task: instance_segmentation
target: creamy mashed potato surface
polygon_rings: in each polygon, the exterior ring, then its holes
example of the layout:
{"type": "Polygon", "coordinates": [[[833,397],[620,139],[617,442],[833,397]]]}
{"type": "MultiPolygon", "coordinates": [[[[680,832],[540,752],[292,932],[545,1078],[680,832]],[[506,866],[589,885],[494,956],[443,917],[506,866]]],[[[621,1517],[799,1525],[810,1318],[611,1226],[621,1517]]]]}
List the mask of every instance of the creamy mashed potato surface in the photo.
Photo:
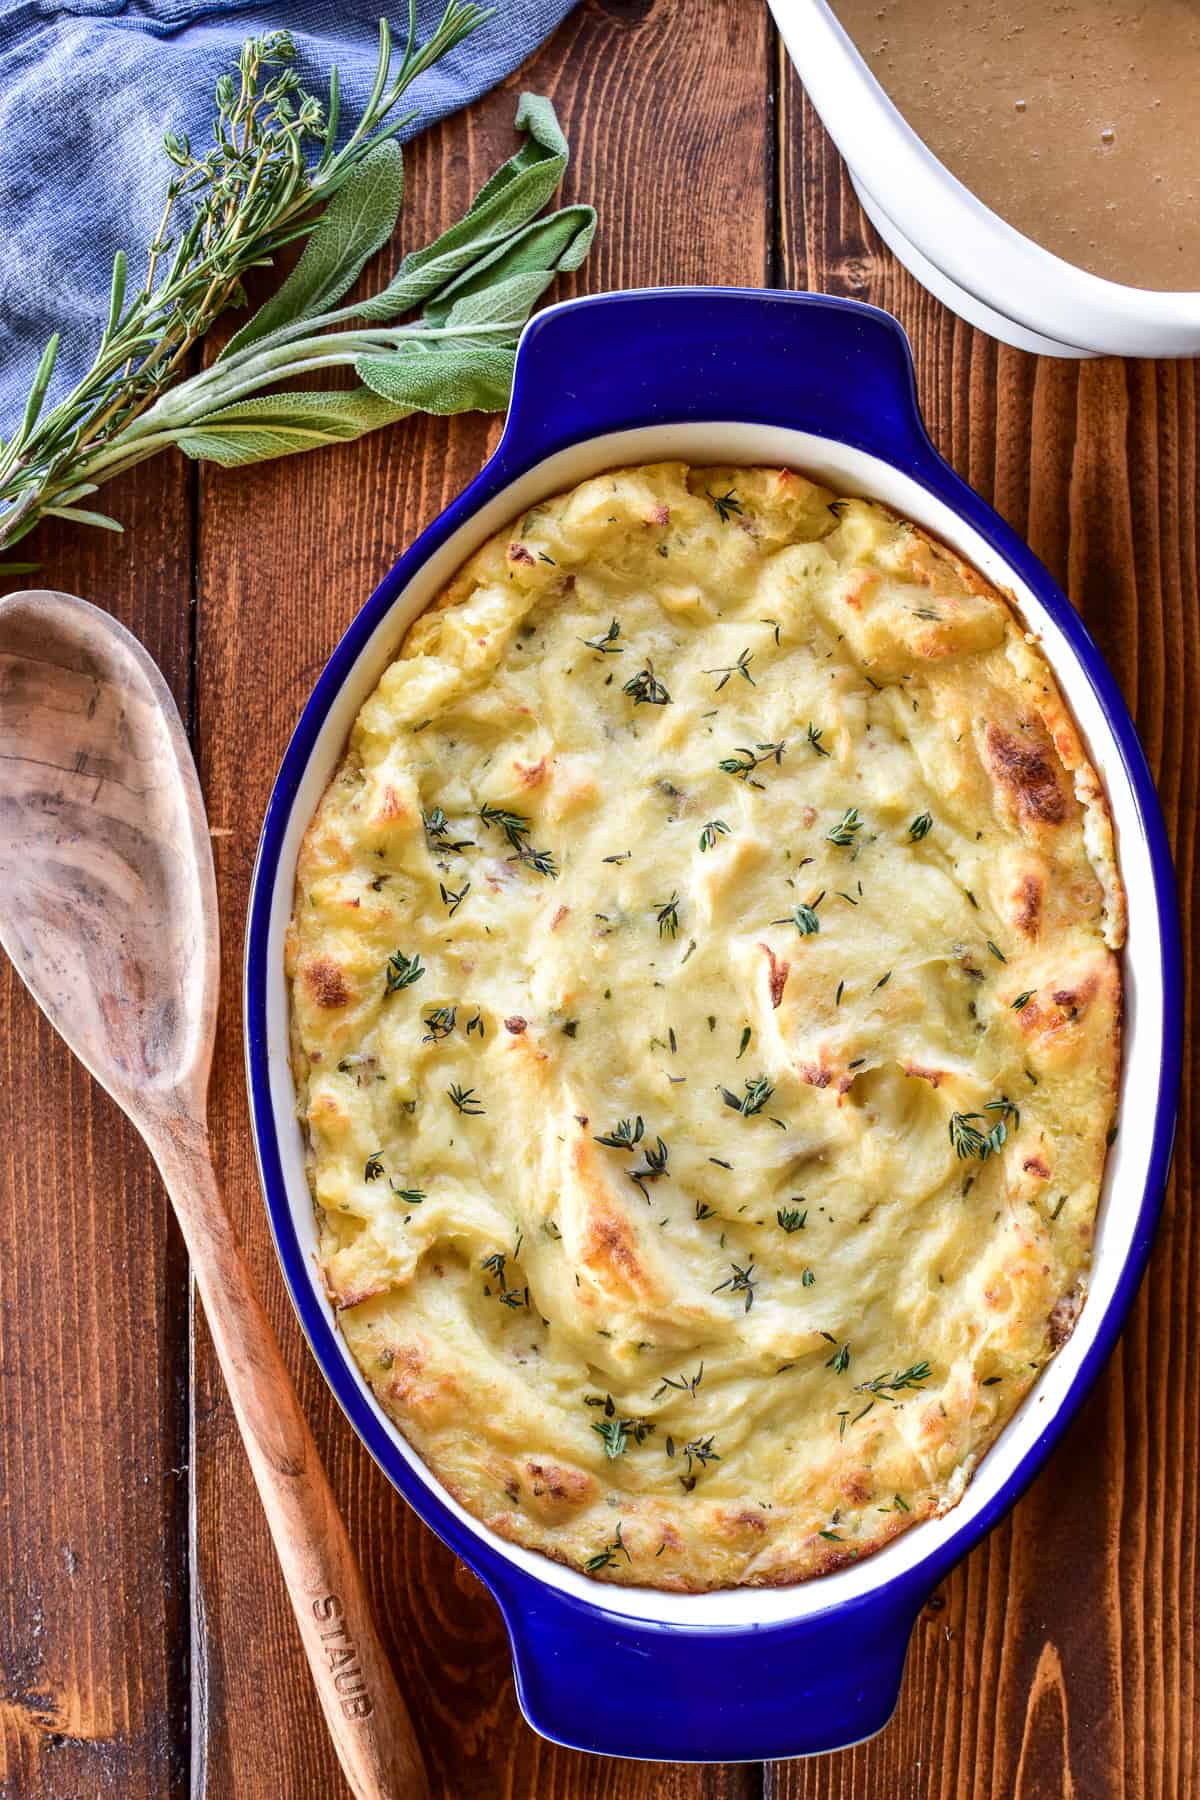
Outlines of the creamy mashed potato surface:
{"type": "Polygon", "coordinates": [[[1071,1326],[1082,1300],[1117,1081],[1124,909],[1106,804],[1044,658],[1004,599],[950,553],[876,504],[836,496],[792,471],[668,464],[607,473],[533,509],[482,548],[412,628],[363,711],[303,845],[289,944],[295,1067],[328,1292],[348,1344],[385,1409],[451,1492],[495,1531],[607,1580],[684,1589],[791,1582],[839,1567],[950,1504],[1071,1326]]]}

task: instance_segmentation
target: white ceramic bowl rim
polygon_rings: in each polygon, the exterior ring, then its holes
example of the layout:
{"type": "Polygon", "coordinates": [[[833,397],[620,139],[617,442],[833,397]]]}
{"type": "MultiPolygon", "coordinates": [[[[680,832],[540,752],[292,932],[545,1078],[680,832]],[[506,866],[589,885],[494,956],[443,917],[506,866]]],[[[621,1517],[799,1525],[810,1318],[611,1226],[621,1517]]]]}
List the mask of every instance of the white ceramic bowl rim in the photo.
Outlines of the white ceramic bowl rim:
{"type": "Polygon", "coordinates": [[[1188,355],[1200,348],[1200,292],[1145,290],[1103,279],[1051,253],[991,210],[934,155],[892,102],[826,0],[769,0],[776,22],[812,101],[858,181],[878,207],[929,263],[970,296],[1034,333],[1095,353],[1188,355]]]}

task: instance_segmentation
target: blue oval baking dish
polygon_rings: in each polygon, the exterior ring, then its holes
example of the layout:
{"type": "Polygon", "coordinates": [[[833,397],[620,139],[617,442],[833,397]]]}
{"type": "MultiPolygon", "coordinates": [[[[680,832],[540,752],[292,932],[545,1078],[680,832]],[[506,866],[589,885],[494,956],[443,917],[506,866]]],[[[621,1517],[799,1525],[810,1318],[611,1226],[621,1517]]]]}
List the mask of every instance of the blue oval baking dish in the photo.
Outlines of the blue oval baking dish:
{"type": "Polygon", "coordinates": [[[492,1590],[510,1631],[519,1699],[528,1721],[546,1737],[590,1752],[676,1761],[780,1759],[845,1747],[881,1729],[895,1707],[910,1630],[928,1593],[1015,1501],[1059,1440],[1114,1344],[1143,1272],[1168,1173],[1180,1068],[1180,946],[1173,873],[1152,779],[1118,688],[1073,609],[1026,546],[936,453],[919,418],[908,341],[892,317],[859,303],[807,295],[719,289],[675,289],[612,294],[563,303],[536,316],[521,338],[510,414],[498,449],[476,479],[395,564],[332,654],[288,746],[265,818],[251,897],[246,962],[247,1061],[254,1133],[271,1226],[295,1307],[316,1358],[353,1427],[401,1493],[492,1590]],[[696,463],[791,465],[843,491],[869,494],[923,525],[1011,593],[1054,668],[1110,799],[1129,907],[1120,1127],[1106,1170],[1087,1302],[1075,1329],[948,1513],[919,1524],[862,1562],[799,1586],[686,1595],[604,1585],[496,1537],[450,1498],[382,1412],[344,1346],[315,1268],[316,1234],[290,1069],[283,953],[299,841],[339,758],[354,719],[411,622],[479,543],[531,504],[611,466],[678,457],[696,463]]]}

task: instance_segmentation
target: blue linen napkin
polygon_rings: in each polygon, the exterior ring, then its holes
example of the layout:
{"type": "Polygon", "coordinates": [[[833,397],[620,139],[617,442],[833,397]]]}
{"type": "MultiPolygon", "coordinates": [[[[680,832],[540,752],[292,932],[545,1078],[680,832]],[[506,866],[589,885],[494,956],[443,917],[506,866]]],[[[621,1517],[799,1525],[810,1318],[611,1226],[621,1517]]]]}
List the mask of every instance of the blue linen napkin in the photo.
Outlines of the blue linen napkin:
{"type": "MultiPolygon", "coordinates": [[[[407,0],[114,0],[73,0],[72,5],[22,0],[0,7],[0,203],[3,219],[0,265],[0,438],[17,425],[40,353],[54,329],[63,333],[48,404],[68,389],[88,367],[107,311],[113,256],[121,248],[130,256],[129,289],[144,276],[146,250],[157,225],[170,168],[162,148],[163,131],[187,132],[198,148],[211,140],[214,82],[234,64],[244,38],[277,28],[293,33],[303,85],[325,103],[330,64],[340,68],[343,121],[357,121],[376,68],[379,16],[385,12],[402,47],[407,27],[407,0]]],[[[572,8],[576,0],[501,0],[493,17],[420,79],[401,101],[402,111],[422,108],[404,138],[474,99],[518,66],[572,8]]],[[[417,0],[418,38],[429,36],[444,10],[445,0],[417,0]]]]}

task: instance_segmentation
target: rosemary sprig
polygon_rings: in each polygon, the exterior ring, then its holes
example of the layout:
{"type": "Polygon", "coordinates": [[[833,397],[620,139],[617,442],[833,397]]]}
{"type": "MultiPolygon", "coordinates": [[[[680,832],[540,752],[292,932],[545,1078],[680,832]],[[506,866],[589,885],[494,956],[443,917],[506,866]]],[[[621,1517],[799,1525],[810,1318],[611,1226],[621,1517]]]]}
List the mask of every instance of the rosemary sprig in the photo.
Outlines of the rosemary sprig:
{"type": "Polygon", "coordinates": [[[450,0],[430,37],[417,43],[415,0],[409,0],[407,40],[397,56],[387,22],[382,20],[376,77],[363,113],[339,149],[340,91],[336,68],[331,69],[327,107],[301,88],[291,34],[273,31],[246,40],[235,72],[218,78],[212,147],[201,153],[183,136],[168,131],[163,144],[171,169],[144,274],[130,293],[130,258],[117,253],[104,325],[89,369],[68,395],[46,408],[60,340],[53,334],[34,373],[23,417],[0,450],[0,551],[17,544],[47,515],[120,531],[118,522],[78,504],[116,475],[171,445],[191,457],[236,466],[352,438],[418,411],[498,410],[507,402],[519,329],[556,270],[578,267],[590,245],[595,216],[581,205],[538,220],[566,165],[567,147],[548,101],[525,95],[516,119],[529,142],[486,186],[466,215],[433,243],[410,253],[382,292],[348,307],[337,304],[394,230],[404,189],[398,135],[418,114],[396,110],[411,85],[486,21],[491,11],[462,0],[450,0]],[[243,278],[300,240],[308,240],[298,265],[214,360],[185,379],[192,352],[223,313],[245,303],[243,278]],[[267,392],[295,376],[351,368],[359,383],[351,390],[267,392]]]}

